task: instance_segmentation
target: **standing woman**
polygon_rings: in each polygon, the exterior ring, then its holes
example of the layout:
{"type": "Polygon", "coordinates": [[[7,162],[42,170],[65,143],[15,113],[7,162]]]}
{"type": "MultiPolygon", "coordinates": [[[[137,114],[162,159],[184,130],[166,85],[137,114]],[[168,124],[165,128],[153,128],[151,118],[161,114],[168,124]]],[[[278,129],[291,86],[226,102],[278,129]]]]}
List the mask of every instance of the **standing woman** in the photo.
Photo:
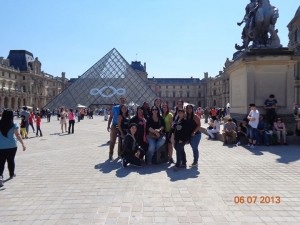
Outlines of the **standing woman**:
{"type": "Polygon", "coordinates": [[[73,113],[73,109],[70,109],[68,114],[69,124],[68,130],[68,134],[70,134],[71,128],[72,126],[72,133],[74,133],[74,131],[75,117],[76,117],[74,111],[73,113]]]}
{"type": "Polygon", "coordinates": [[[59,112],[61,120],[60,121],[62,133],[64,133],[64,129],[63,129],[65,126],[65,132],[67,132],[67,119],[66,121],[67,114],[65,110],[63,109],[65,108],[61,108],[60,110],[60,114],[59,112]]]}
{"type": "Polygon", "coordinates": [[[128,110],[127,105],[123,104],[120,108],[120,112],[118,118],[118,123],[117,121],[119,133],[120,135],[119,146],[122,151],[122,142],[123,142],[125,137],[128,132],[129,128],[129,123],[130,121],[129,114],[128,110]]]}
{"type": "Polygon", "coordinates": [[[159,113],[159,108],[156,106],[152,106],[151,110],[151,114],[152,114],[147,122],[147,140],[149,144],[148,150],[147,153],[147,164],[150,165],[152,164],[152,159],[154,154],[165,142],[164,130],[165,124],[164,120],[159,113]]]}
{"type": "Polygon", "coordinates": [[[189,104],[189,105],[186,106],[186,117],[189,129],[190,139],[190,144],[192,148],[193,152],[193,156],[194,158],[193,163],[189,166],[192,167],[198,167],[199,152],[198,147],[199,144],[201,139],[201,134],[200,130],[201,126],[200,118],[195,114],[194,115],[194,110],[193,106],[189,104]]]}
{"type": "Polygon", "coordinates": [[[180,169],[178,168],[186,168],[186,154],[184,148],[185,145],[189,138],[189,130],[187,121],[185,118],[185,113],[184,109],[178,109],[177,111],[178,115],[178,119],[176,124],[174,126],[174,141],[175,139],[174,147],[176,151],[176,163],[174,167],[175,172],[176,171],[180,169]]]}
{"type": "Polygon", "coordinates": [[[161,100],[162,99],[159,98],[155,99],[154,103],[154,107],[155,106],[159,109],[159,113],[161,116],[162,112],[161,104],[161,100]]]}
{"type": "Polygon", "coordinates": [[[167,103],[165,101],[162,105],[162,116],[165,122],[165,127],[166,139],[168,147],[168,155],[169,163],[174,163],[174,161],[172,157],[173,151],[173,146],[171,142],[171,137],[172,131],[171,133],[171,128],[173,121],[173,116],[171,112],[169,112],[169,107],[167,103]]]}
{"type": "Polygon", "coordinates": [[[15,161],[14,163],[15,156],[17,149],[17,141],[15,137],[16,136],[18,140],[22,145],[24,152],[26,148],[19,133],[18,128],[19,128],[17,124],[13,122],[13,111],[9,110],[5,110],[2,115],[2,117],[0,121],[0,187],[4,186],[3,185],[3,175],[5,163],[7,160],[10,179],[12,179],[15,175],[15,161]]]}

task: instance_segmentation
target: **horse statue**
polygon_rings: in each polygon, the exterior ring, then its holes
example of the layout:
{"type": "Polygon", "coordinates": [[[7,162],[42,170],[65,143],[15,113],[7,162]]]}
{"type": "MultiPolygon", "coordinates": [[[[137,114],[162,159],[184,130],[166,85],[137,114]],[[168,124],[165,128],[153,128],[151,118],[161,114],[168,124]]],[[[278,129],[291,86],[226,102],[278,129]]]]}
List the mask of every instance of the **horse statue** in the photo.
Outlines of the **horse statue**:
{"type": "Polygon", "coordinates": [[[269,0],[252,0],[246,7],[246,14],[243,19],[238,25],[240,26],[245,22],[246,24],[243,29],[242,34],[243,45],[241,46],[236,44],[235,47],[238,50],[242,50],[248,48],[251,41],[253,41],[252,48],[278,48],[282,47],[278,35],[278,31],[275,27],[279,14],[278,9],[270,4],[269,0]]]}

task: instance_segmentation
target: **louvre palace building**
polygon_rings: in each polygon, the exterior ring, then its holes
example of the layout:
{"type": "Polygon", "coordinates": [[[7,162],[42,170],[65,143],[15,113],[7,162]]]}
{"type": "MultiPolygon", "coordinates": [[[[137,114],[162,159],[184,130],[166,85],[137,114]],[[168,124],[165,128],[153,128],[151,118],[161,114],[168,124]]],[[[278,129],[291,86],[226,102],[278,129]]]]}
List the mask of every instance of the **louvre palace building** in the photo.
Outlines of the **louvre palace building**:
{"type": "MultiPolygon", "coordinates": [[[[164,101],[168,102],[170,107],[174,107],[177,100],[181,99],[196,106],[207,107],[225,107],[230,100],[230,87],[229,76],[227,68],[234,62],[227,58],[224,64],[223,70],[216,75],[210,77],[208,73],[204,73],[204,78],[192,76],[188,78],[156,78],[148,74],[146,68],[146,63],[135,61],[129,64],[116,49],[112,49],[81,76],[67,80],[64,73],[59,77],[55,77],[41,71],[41,64],[37,58],[34,58],[32,53],[24,50],[11,50],[7,59],[0,57],[0,80],[1,84],[0,107],[16,108],[25,105],[40,108],[44,107],[52,109],[63,106],[74,108],[79,104],[89,107],[103,105],[109,105],[118,102],[120,96],[126,96],[128,104],[142,105],[144,101],[152,105],[156,98],[160,98],[164,101]]],[[[289,30],[289,41],[288,48],[293,54],[292,58],[295,62],[294,75],[294,85],[288,88],[293,89],[295,103],[300,103],[300,6],[291,21],[287,26],[289,30]]]]}
{"type": "Polygon", "coordinates": [[[67,87],[68,81],[65,77],[65,73],[62,73],[61,77],[50,75],[41,70],[42,65],[38,58],[34,58],[32,53],[24,50],[11,50],[7,58],[0,57],[0,105],[0,109],[7,108],[11,108],[15,110],[23,106],[30,106],[36,108],[41,108],[47,104],[47,102],[51,101],[53,97],[59,94],[67,87]]]}

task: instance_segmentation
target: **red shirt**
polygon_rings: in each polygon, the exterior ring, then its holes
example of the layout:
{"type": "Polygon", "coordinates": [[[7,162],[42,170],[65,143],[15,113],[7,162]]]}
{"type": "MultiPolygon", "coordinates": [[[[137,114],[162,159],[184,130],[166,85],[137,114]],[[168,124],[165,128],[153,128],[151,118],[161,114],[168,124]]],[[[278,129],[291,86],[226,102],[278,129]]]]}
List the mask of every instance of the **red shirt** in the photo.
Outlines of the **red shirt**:
{"type": "Polygon", "coordinates": [[[29,119],[29,123],[33,123],[34,118],[34,114],[32,113],[31,112],[29,119]]]}
{"type": "Polygon", "coordinates": [[[41,122],[41,120],[40,116],[37,116],[36,119],[36,125],[39,126],[40,126],[41,122]]]}
{"type": "Polygon", "coordinates": [[[212,116],[216,116],[217,114],[217,110],[215,109],[211,109],[211,114],[212,116]]]}

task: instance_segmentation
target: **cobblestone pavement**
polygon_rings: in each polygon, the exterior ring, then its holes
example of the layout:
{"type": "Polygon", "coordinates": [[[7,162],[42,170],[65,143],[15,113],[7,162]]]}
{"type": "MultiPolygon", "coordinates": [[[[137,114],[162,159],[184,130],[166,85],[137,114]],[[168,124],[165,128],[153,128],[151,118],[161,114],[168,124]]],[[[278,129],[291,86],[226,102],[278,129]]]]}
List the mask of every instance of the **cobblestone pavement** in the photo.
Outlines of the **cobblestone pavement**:
{"type": "MultiPolygon", "coordinates": [[[[120,225],[131,224],[143,225],[150,224],[168,224],[172,225],[181,224],[246,224],[250,225],[259,224],[300,224],[300,147],[295,145],[284,146],[258,147],[252,150],[239,146],[224,146],[218,141],[210,141],[203,135],[199,146],[200,152],[199,168],[189,168],[175,172],[169,164],[163,164],[136,168],[132,167],[122,168],[120,161],[108,162],[108,144],[109,134],[106,130],[107,123],[100,116],[93,119],[87,119],[75,124],[75,134],[68,135],[60,132],[59,122],[53,116],[50,124],[43,119],[42,125],[43,137],[35,137],[31,130],[29,134],[30,138],[26,140],[27,152],[22,152],[20,146],[16,158],[16,178],[6,181],[4,186],[0,190],[0,224],[108,224],[116,224],[120,225]]],[[[192,152],[190,146],[186,146],[188,163],[192,163],[192,152]]],[[[6,168],[4,175],[5,180],[8,176],[8,172],[6,168]]]]}

